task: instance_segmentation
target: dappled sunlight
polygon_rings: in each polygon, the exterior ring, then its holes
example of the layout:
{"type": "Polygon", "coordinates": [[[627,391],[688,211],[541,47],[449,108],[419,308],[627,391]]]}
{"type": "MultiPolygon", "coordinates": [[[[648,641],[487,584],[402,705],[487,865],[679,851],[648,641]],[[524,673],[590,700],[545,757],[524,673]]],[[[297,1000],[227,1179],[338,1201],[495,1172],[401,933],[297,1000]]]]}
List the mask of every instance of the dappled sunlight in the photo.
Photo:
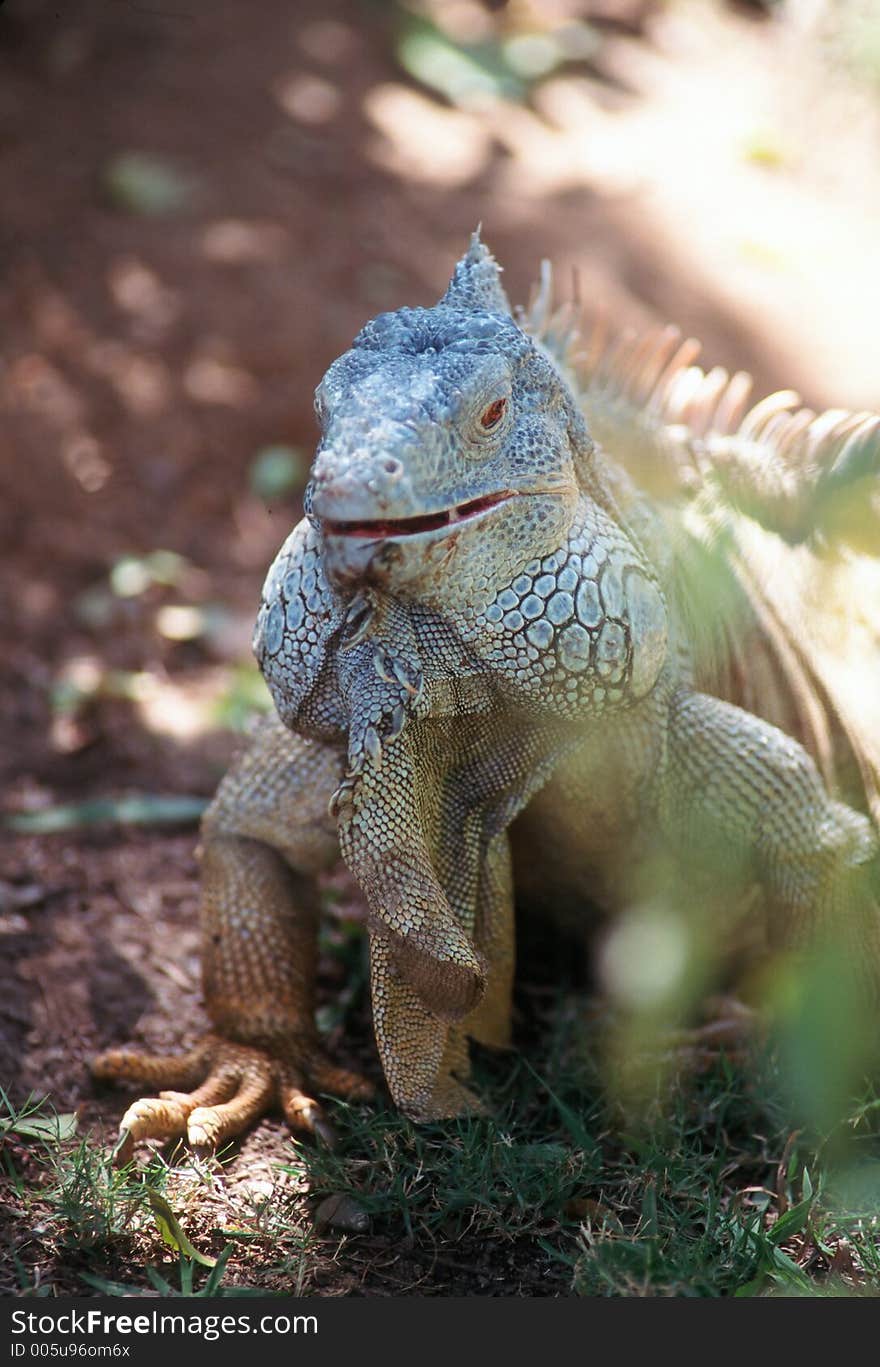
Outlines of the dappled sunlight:
{"type": "Polygon", "coordinates": [[[348,61],[355,56],[360,38],[356,28],[352,23],[330,18],[308,20],[297,25],[297,43],[302,52],[308,57],[323,64],[334,65],[348,61]]]}
{"type": "Polygon", "coordinates": [[[102,340],[89,346],[86,355],[86,361],[92,373],[107,380],[124,406],[135,419],[155,418],[167,410],[172,396],[172,382],[170,373],[164,361],[158,355],[146,355],[119,341],[102,340]]]}
{"type": "Polygon", "coordinates": [[[63,465],[86,493],[97,493],[103,488],[112,472],[112,466],[103,453],[101,445],[93,436],[84,432],[76,432],[62,440],[61,453],[63,465]]]}
{"type": "Polygon", "coordinates": [[[400,84],[384,84],[372,88],[365,97],[364,110],[371,123],[384,137],[370,148],[371,158],[376,165],[408,180],[452,188],[470,183],[482,172],[488,163],[491,145],[491,133],[475,115],[442,106],[427,96],[400,84]],[[426,156],[425,147],[430,147],[430,156],[426,156]]]}
{"type": "Polygon", "coordinates": [[[122,256],[111,263],[108,273],[108,284],[112,298],[118,306],[132,317],[136,324],[139,340],[154,342],[159,341],[180,316],[181,306],[179,294],[162,283],[155,271],[136,258],[122,256]]]}
{"type": "Polygon", "coordinates": [[[300,72],[291,75],[276,83],[276,97],[282,109],[293,119],[302,123],[319,125],[329,122],[339,114],[342,106],[342,96],[338,88],[329,81],[317,76],[300,72]]]}
{"type": "Polygon", "coordinates": [[[21,606],[31,621],[48,623],[59,610],[62,601],[56,584],[41,578],[34,578],[21,587],[21,606]]]}
{"type": "MultiPolygon", "coordinates": [[[[880,208],[880,169],[873,154],[880,118],[868,93],[854,89],[829,64],[811,34],[783,24],[750,29],[734,16],[695,5],[674,7],[651,22],[651,44],[627,35],[592,35],[600,74],[566,74],[555,69],[574,54],[562,42],[527,102],[512,99],[479,67],[458,87],[445,68],[425,64],[426,79],[441,83],[452,104],[399,83],[375,86],[364,97],[364,111],[383,139],[370,150],[376,165],[412,182],[462,188],[488,175],[492,197],[491,223],[521,221],[525,204],[583,192],[606,200],[648,250],[648,260],[665,262],[670,285],[655,291],[674,322],[674,280],[683,275],[694,290],[746,320],[759,332],[772,331],[779,354],[817,401],[870,405],[877,397],[873,349],[874,311],[866,306],[866,280],[854,264],[871,260],[880,208]],[[848,155],[836,153],[845,122],[848,155]]],[[[477,5],[463,5],[458,16],[441,6],[443,31],[485,37],[486,13],[477,5]]],[[[594,246],[573,241],[568,250],[588,276],[595,267],[594,246]]],[[[432,61],[451,58],[444,47],[432,61]]],[[[552,21],[542,36],[553,38],[552,21]]]]}
{"type": "MultiPolygon", "coordinates": [[[[55,751],[70,755],[94,741],[96,735],[90,717],[98,703],[112,701],[129,705],[133,712],[132,721],[152,735],[166,737],[182,745],[190,745],[223,726],[239,727],[245,714],[267,709],[269,695],[254,667],[243,678],[234,665],[204,663],[175,679],[156,667],[132,671],[109,668],[98,654],[73,655],[60,669],[52,685],[54,710],[49,739],[55,751]]],[[[156,613],[156,629],[170,640],[194,640],[204,628],[196,608],[169,605],[156,613]]]]}
{"type": "Polygon", "coordinates": [[[51,350],[56,348],[60,350],[76,349],[87,344],[92,334],[81,315],[73,306],[71,300],[50,285],[45,279],[40,279],[38,288],[33,290],[29,310],[35,336],[41,346],[51,350]]]}
{"type": "Polygon", "coordinates": [[[254,379],[245,369],[218,355],[205,354],[193,358],[185,368],[183,376],[184,389],[191,398],[200,403],[240,408],[254,405],[260,393],[254,379]]]}
{"type": "Polygon", "coordinates": [[[138,677],[133,699],[141,723],[150,733],[167,736],[181,742],[191,743],[217,727],[218,708],[228,688],[228,672],[222,669],[202,670],[199,679],[180,683],[151,674],[143,674],[138,677]]]}
{"type": "Polygon", "coordinates": [[[289,247],[289,235],[282,226],[270,221],[251,221],[236,219],[224,219],[208,224],[201,236],[202,248],[206,257],[213,262],[230,265],[246,263],[271,262],[281,260],[289,247]]]}
{"type": "Polygon", "coordinates": [[[6,388],[13,406],[23,408],[36,415],[53,428],[62,430],[81,424],[85,415],[85,405],[74,387],[66,380],[61,371],[43,356],[32,353],[19,358],[8,368],[6,388]]]}

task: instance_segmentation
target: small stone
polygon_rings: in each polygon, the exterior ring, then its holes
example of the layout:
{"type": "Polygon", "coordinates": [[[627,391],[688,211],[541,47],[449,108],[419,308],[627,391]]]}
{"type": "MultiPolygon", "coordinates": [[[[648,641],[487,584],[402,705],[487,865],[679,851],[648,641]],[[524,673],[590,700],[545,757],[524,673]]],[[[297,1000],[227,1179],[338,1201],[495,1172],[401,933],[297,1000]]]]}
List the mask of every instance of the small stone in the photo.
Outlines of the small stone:
{"type": "Polygon", "coordinates": [[[369,1216],[354,1198],[346,1194],[335,1194],[326,1198],[318,1206],[314,1215],[314,1223],[319,1230],[328,1228],[353,1233],[364,1233],[369,1229],[370,1223],[369,1216]]]}

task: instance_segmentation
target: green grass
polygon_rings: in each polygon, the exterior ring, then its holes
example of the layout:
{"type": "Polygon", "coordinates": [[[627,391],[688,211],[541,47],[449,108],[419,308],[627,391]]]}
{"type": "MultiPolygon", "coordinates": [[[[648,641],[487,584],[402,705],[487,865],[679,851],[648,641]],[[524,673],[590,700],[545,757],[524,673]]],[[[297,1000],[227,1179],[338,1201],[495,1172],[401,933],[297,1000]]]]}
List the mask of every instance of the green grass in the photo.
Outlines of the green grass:
{"type": "MultiPolygon", "coordinates": [[[[870,1287],[878,1271],[880,1221],[866,1189],[854,1203],[842,1186],[841,1149],[825,1136],[792,1133],[775,1064],[767,1057],[741,1072],[721,1057],[709,1073],[674,1084],[639,1115],[627,1114],[602,1090],[592,1063],[576,1053],[559,1055],[540,1077],[523,1058],[480,1078],[482,1092],[491,1096],[495,1116],[416,1128],[395,1115],[338,1107],[339,1148],[302,1151],[316,1193],[343,1192],[356,1199],[373,1218],[419,1242],[496,1246],[527,1237],[540,1246],[548,1265],[565,1271],[558,1288],[584,1295],[726,1295],[850,1293],[870,1287]]],[[[870,1097],[848,1116],[850,1165],[857,1155],[864,1176],[880,1172],[876,1101],[870,1097]]]]}
{"type": "Polygon", "coordinates": [[[867,1091],[826,1132],[795,1124],[784,1075],[769,1049],[736,1066],[722,1055],[700,1076],[657,1074],[656,1086],[635,1102],[608,1081],[601,1031],[584,1031],[577,999],[568,998],[546,1012],[524,1054],[496,1055],[479,1050],[474,1076],[491,1114],[416,1127],[389,1107],[327,1103],[339,1138],[334,1150],[308,1142],[279,1144],[278,1190],[245,1206],[228,1204],[229,1183],[247,1162],[247,1150],[201,1164],[181,1154],[115,1169],[108,1149],[53,1122],[48,1108],[7,1109],[0,1151],[6,1174],[4,1202],[17,1212],[16,1235],[0,1261],[11,1258],[18,1271],[14,1294],[156,1292],[167,1295],[317,1294],[348,1289],[462,1293],[464,1275],[484,1293],[631,1296],[865,1295],[880,1291],[880,1098],[867,1091]]]}

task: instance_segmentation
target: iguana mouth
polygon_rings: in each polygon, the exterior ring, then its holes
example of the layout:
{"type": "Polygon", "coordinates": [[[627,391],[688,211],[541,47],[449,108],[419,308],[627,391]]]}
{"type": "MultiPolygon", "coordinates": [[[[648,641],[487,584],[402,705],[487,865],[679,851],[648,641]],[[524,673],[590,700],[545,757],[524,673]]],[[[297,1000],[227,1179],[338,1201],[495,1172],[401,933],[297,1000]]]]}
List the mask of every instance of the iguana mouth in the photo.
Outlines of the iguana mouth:
{"type": "Polygon", "coordinates": [[[449,527],[470,519],[517,496],[513,491],[506,490],[482,496],[459,505],[436,512],[408,518],[354,521],[323,520],[324,533],[332,535],[373,539],[401,538],[449,527]]]}

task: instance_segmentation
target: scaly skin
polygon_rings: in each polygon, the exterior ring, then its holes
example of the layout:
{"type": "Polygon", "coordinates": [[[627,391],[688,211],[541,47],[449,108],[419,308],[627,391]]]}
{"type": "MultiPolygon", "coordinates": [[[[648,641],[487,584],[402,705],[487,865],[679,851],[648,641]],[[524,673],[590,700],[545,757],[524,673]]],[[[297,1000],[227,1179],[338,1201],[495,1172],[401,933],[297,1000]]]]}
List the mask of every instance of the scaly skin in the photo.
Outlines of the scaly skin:
{"type": "MultiPolygon", "coordinates": [[[[368,905],[374,1026],[381,1061],[394,1102],[415,1119],[428,1121],[480,1106],[467,1087],[469,1037],[500,1046],[508,1040],[514,955],[510,827],[528,855],[532,886],[586,901],[624,906],[665,863],[676,870],[665,891],[704,888],[701,934],[724,936],[727,915],[709,886],[723,874],[726,901],[757,884],[775,941],[810,954],[831,941],[848,946],[852,977],[875,994],[880,976],[877,831],[870,818],[832,798],[811,756],[792,736],[741,708],[720,682],[727,618],[702,635],[689,613],[686,555],[657,498],[649,501],[589,435],[582,402],[615,441],[623,386],[603,412],[593,369],[578,389],[568,339],[535,325],[536,341],[511,316],[494,261],[476,237],[437,307],[381,315],[327,372],[316,397],[323,432],[306,497],[306,516],[284,544],[267,577],[253,644],[278,709],[223,784],[204,822],[204,988],[215,1036],[184,1063],[115,1054],[98,1061],[99,1074],[196,1089],[136,1102],[121,1123],[125,1141],[183,1133],[203,1147],[241,1130],[270,1104],[280,1104],[293,1125],[321,1132],[325,1124],[314,1091],[363,1096],[365,1085],[322,1056],[312,1025],[317,873],[341,852],[368,905]]],[[[733,575],[750,616],[733,625],[760,641],[753,663],[782,671],[789,692],[757,688],[758,711],[771,718],[812,716],[810,681],[743,576],[733,575]]],[[[704,424],[685,461],[675,446],[671,466],[709,484],[716,466],[742,473],[754,434],[713,446],[704,424]]],[[[640,352],[649,398],[669,358],[640,352]]],[[[867,469],[864,422],[854,469],[867,469]]]]}

